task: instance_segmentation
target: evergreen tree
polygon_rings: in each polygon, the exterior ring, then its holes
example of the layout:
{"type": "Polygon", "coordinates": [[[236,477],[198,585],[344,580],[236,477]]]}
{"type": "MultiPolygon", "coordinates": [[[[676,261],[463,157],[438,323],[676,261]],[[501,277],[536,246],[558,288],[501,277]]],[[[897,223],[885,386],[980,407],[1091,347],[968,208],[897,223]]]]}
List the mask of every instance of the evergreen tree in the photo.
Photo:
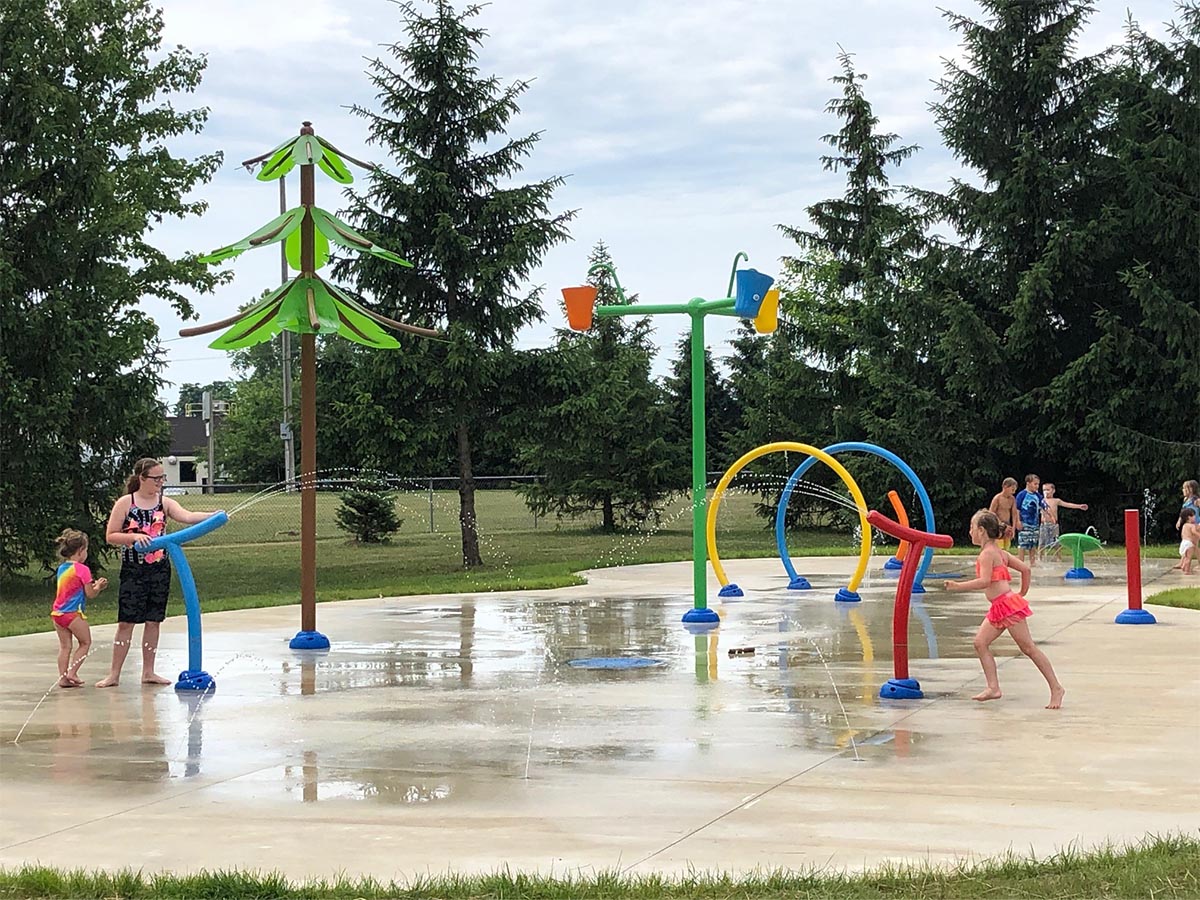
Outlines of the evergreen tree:
{"type": "MultiPolygon", "coordinates": [[[[839,53],[841,72],[831,79],[842,91],[825,108],[841,122],[838,130],[821,138],[832,150],[820,158],[825,171],[846,173],[844,194],[808,207],[811,228],[779,226],[798,246],[798,254],[784,259],[781,293],[781,324],[766,353],[779,384],[763,385],[764,371],[743,361],[736,367],[746,419],[762,432],[764,402],[793,424],[790,439],[818,445],[828,441],[865,440],[882,445],[906,460],[930,485],[958,451],[952,421],[946,416],[940,375],[931,363],[938,311],[924,287],[919,265],[924,251],[921,215],[897,195],[889,174],[919,149],[902,143],[897,135],[880,131],[878,119],[863,89],[866,76],[855,69],[850,53],[839,53]]],[[[855,461],[855,476],[873,502],[881,502],[887,490],[897,486],[895,468],[870,456],[855,461]]],[[[942,494],[948,502],[961,502],[961,490],[947,489],[942,494]]]]}
{"type": "Polygon", "coordinates": [[[93,552],[104,549],[98,534],[119,483],[137,457],[160,454],[169,447],[165,410],[157,400],[163,356],[156,325],[140,308],[142,297],[160,297],[186,317],[192,313],[186,294],[210,289],[215,278],[195,261],[171,258],[149,242],[149,230],[164,218],[197,215],[206,205],[191,193],[210,178],[220,163],[219,153],[190,160],[172,154],[165,144],[178,136],[201,131],[208,111],[179,109],[177,94],[197,88],[205,62],[182,48],[161,51],[162,14],[144,0],[65,3],[54,0],[8,0],[0,9],[0,205],[0,421],[0,570],[21,570],[31,558],[50,564],[54,538],[65,525],[91,532],[93,552]]]}
{"type": "MultiPolygon", "coordinates": [[[[656,518],[667,490],[670,456],[665,438],[666,411],[650,371],[654,352],[648,318],[598,318],[589,332],[580,334],[559,328],[555,350],[541,355],[539,388],[555,401],[538,415],[523,414],[528,423],[519,457],[527,470],[543,476],[540,483],[518,487],[534,513],[573,517],[599,511],[604,532],[656,518]]],[[[597,305],[613,305],[621,301],[609,280],[593,276],[592,283],[598,287],[597,305]]],[[[607,247],[600,241],[589,258],[589,265],[612,262],[607,247]]]]}
{"type": "MultiPolygon", "coordinates": [[[[1134,501],[1146,489],[1157,495],[1157,506],[1169,509],[1177,504],[1179,482],[1200,469],[1200,446],[1193,426],[1200,403],[1200,179],[1200,5],[1180,5],[1178,23],[1170,24],[1167,43],[1151,38],[1130,18],[1125,42],[1100,82],[1102,151],[1097,164],[1097,195],[1086,225],[1088,258],[1087,290],[1093,304],[1094,337],[1048,386],[1047,408],[1053,414],[1042,435],[1042,443],[1070,461],[1070,476],[1099,482],[1092,490],[1131,493],[1134,501]]],[[[1159,519],[1160,537],[1171,535],[1172,515],[1159,519]]],[[[1114,530],[1119,530],[1117,508],[1108,512],[1114,530]]]]}
{"type": "MultiPolygon", "coordinates": [[[[389,46],[398,68],[376,59],[369,67],[380,109],[353,108],[367,122],[371,140],[389,150],[398,171],[376,171],[366,196],[352,195],[351,214],[357,227],[382,244],[399,248],[416,268],[390,271],[366,258],[348,265],[359,289],[374,296],[390,312],[443,323],[449,340],[437,355],[426,351],[428,390],[438,396],[441,428],[452,435],[459,478],[463,563],[467,567],[481,565],[474,502],[474,453],[481,409],[489,390],[487,354],[510,346],[520,328],[540,318],[539,289],[525,290],[520,286],[550,247],[566,239],[570,213],[552,214],[549,209],[559,176],[526,185],[512,184],[541,135],[507,138],[506,130],[529,83],[520,80],[505,87],[496,77],[480,75],[476,63],[486,32],[470,23],[481,9],[473,4],[458,13],[447,0],[437,0],[428,16],[411,3],[399,3],[408,42],[389,46]]],[[[408,365],[397,353],[390,356],[399,369],[408,365]]]]}
{"type": "Polygon", "coordinates": [[[947,145],[980,176],[979,185],[957,180],[945,195],[922,194],[930,210],[953,227],[961,239],[938,248],[930,282],[944,299],[947,328],[938,353],[949,383],[970,401],[981,454],[988,460],[992,484],[1002,475],[1036,470],[1044,477],[1073,486],[1072,494],[1095,505],[1093,516],[1103,532],[1118,525],[1118,511],[1145,488],[1164,485],[1166,470],[1187,457],[1177,424],[1195,417],[1195,364],[1188,366],[1186,329],[1196,323],[1195,72],[1186,69],[1187,40],[1178,30],[1176,48],[1156,48],[1131,33],[1125,64],[1075,54],[1075,41],[1092,7],[1078,0],[1018,4],[983,0],[984,22],[948,13],[952,26],[963,35],[964,64],[948,63],[934,113],[947,145]]]}
{"type": "MultiPolygon", "coordinates": [[[[685,335],[676,342],[677,356],[672,361],[669,374],[664,380],[664,386],[667,420],[665,436],[672,456],[670,482],[672,489],[691,491],[692,434],[691,371],[691,338],[685,335]]],[[[741,415],[732,395],[729,384],[716,367],[711,349],[706,346],[704,364],[705,391],[706,461],[710,470],[726,467],[742,454],[726,450],[728,436],[740,427],[741,415]]]]}
{"type": "Polygon", "coordinates": [[[403,521],[397,514],[394,494],[385,483],[367,476],[359,480],[341,494],[341,503],[334,516],[338,527],[352,536],[359,543],[386,543],[391,535],[400,529],[403,521]]]}

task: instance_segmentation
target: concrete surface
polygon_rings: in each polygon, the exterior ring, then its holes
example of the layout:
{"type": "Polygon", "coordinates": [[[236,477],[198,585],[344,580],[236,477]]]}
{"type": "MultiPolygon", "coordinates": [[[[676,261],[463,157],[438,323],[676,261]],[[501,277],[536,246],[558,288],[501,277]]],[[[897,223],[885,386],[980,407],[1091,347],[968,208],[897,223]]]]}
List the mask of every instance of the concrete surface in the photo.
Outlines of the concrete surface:
{"type": "MultiPolygon", "coordinates": [[[[981,705],[968,699],[984,684],[970,641],[985,608],[982,595],[927,593],[910,622],[912,672],[927,693],[923,701],[881,702],[877,690],[892,674],[891,616],[895,581],[881,575],[878,557],[859,604],[834,604],[831,598],[851,570],[851,559],[798,559],[815,590],[790,593],[779,560],[730,560],[726,568],[749,596],[719,605],[723,625],[711,635],[690,635],[679,623],[690,603],[688,562],[592,571],[587,586],[540,592],[360,600],[319,606],[318,627],[334,641],[328,654],[295,653],[286,647],[300,620],[296,606],[205,615],[204,667],[217,678],[217,692],[202,699],[139,684],[136,647],[117,689],[90,688],[106,671],[113,626],[94,628],[96,655],[85,664],[86,689],[53,691],[56,639],[49,633],[0,640],[0,862],[183,871],[235,867],[282,871],[290,877],[492,871],[502,866],[548,873],[834,866],[852,869],[891,860],[940,861],[1138,839],[1149,833],[1200,829],[1200,777],[1194,754],[1200,734],[1200,612],[1157,608],[1157,626],[1116,626],[1112,618],[1125,606],[1122,573],[1114,562],[1092,584],[1065,584],[1057,567],[1036,570],[1031,627],[1068,689],[1064,710],[1045,711],[1046,685],[1006,636],[996,643],[1004,699],[981,705]],[[593,657],[646,656],[659,665],[619,671],[578,669],[568,661],[593,657]]],[[[186,621],[180,616],[164,624],[160,672],[174,674],[186,665],[186,621]]],[[[1187,582],[1158,560],[1147,562],[1147,580],[1187,582]]],[[[951,556],[933,569],[965,571],[971,559],[951,556]]]]}

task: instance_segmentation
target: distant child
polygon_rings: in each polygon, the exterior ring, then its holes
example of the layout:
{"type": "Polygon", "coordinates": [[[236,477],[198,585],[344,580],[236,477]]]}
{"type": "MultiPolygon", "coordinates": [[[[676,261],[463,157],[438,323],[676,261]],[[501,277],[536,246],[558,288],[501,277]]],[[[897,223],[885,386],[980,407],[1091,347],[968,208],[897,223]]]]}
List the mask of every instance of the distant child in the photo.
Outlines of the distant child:
{"type": "MultiPolygon", "coordinates": [[[[1195,513],[1198,519],[1200,519],[1200,483],[1195,480],[1184,481],[1181,487],[1183,498],[1181,511],[1191,508],[1195,513]]],[[[1175,526],[1178,531],[1182,526],[1182,517],[1180,517],[1175,526]]]]}
{"type": "Polygon", "coordinates": [[[90,652],[91,642],[90,630],[84,611],[87,600],[94,598],[109,585],[106,578],[93,579],[90,570],[84,563],[88,553],[88,537],[83,533],[73,529],[65,529],[56,541],[59,554],[65,561],[59,565],[56,574],[57,589],[51,615],[59,642],[58,665],[59,676],[58,686],[66,688],[80,687],[84,682],[77,677],[78,670],[90,652]],[[73,639],[79,643],[72,657],[73,639]]]}
{"type": "Polygon", "coordinates": [[[1056,488],[1053,483],[1047,482],[1042,487],[1045,506],[1042,511],[1041,517],[1040,548],[1044,556],[1052,547],[1056,552],[1056,558],[1061,559],[1061,547],[1058,543],[1060,532],[1058,516],[1060,508],[1066,508],[1087,511],[1088,504],[1074,504],[1061,499],[1056,496],[1056,488]]]}
{"type": "Polygon", "coordinates": [[[1014,498],[1017,487],[1017,481],[1011,477],[1003,479],[1001,492],[994,496],[989,507],[989,511],[996,515],[1002,525],[1002,534],[1000,540],[1000,546],[1005,549],[1009,544],[1009,539],[1020,530],[1021,525],[1014,498]]]}
{"type": "Polygon", "coordinates": [[[1191,567],[1200,546],[1200,527],[1195,510],[1186,507],[1181,513],[1180,518],[1182,523],[1181,534],[1181,540],[1179,551],[1181,559],[1180,568],[1183,574],[1192,574],[1191,567]]]}
{"type": "Polygon", "coordinates": [[[972,518],[970,528],[971,541],[982,549],[976,561],[976,578],[968,581],[943,582],[945,589],[957,592],[983,589],[990,603],[990,607],[974,639],[974,646],[984,671],[987,688],[972,699],[980,702],[998,699],[1002,696],[994,657],[989,646],[1007,629],[1021,651],[1037,666],[1050,688],[1050,700],[1046,709],[1060,709],[1065,691],[1057,679],[1050,661],[1033,641],[1026,620],[1032,613],[1024,597],[1030,586],[1031,570],[1027,565],[1000,548],[997,543],[1002,530],[1001,521],[988,510],[980,510],[972,518]],[[1009,567],[1016,568],[1022,575],[1021,592],[1012,592],[1009,567]]]}
{"type": "Polygon", "coordinates": [[[1020,528],[1017,538],[1018,552],[1020,559],[1024,562],[1027,551],[1029,555],[1029,564],[1035,567],[1037,560],[1041,516],[1047,505],[1039,492],[1040,478],[1034,473],[1025,476],[1025,488],[1015,496],[1014,501],[1019,514],[1020,528]]]}

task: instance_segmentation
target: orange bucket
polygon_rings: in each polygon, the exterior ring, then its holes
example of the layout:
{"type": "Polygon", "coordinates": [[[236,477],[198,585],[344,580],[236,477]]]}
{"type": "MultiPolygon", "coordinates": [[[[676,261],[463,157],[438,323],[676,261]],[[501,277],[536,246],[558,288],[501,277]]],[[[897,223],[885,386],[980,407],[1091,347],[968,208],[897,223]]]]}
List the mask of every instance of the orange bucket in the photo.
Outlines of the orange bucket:
{"type": "Polygon", "coordinates": [[[590,329],[593,319],[593,313],[598,291],[597,287],[590,285],[564,288],[562,290],[569,325],[572,330],[583,331],[590,329]]]}

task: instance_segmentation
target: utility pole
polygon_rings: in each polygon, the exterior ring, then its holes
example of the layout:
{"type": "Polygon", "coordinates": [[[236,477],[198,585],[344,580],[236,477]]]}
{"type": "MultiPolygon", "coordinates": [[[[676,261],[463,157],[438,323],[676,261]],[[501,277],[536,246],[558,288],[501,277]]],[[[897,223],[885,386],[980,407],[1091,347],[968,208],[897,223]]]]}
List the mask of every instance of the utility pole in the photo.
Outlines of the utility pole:
{"type": "MultiPolygon", "coordinates": [[[[280,432],[283,443],[285,483],[288,491],[295,490],[295,470],[294,437],[291,425],[290,409],[292,402],[291,348],[290,331],[284,328],[281,332],[282,381],[282,395],[283,407],[280,432]]],[[[281,284],[287,284],[289,274],[285,246],[285,242],[280,242],[281,266],[281,284]]],[[[286,176],[279,178],[280,206],[280,214],[287,212],[286,193],[286,176]]]]}
{"type": "Polygon", "coordinates": [[[202,396],[202,418],[205,424],[207,440],[207,472],[208,488],[207,493],[215,494],[215,419],[213,399],[211,391],[203,391],[202,396]]]}

